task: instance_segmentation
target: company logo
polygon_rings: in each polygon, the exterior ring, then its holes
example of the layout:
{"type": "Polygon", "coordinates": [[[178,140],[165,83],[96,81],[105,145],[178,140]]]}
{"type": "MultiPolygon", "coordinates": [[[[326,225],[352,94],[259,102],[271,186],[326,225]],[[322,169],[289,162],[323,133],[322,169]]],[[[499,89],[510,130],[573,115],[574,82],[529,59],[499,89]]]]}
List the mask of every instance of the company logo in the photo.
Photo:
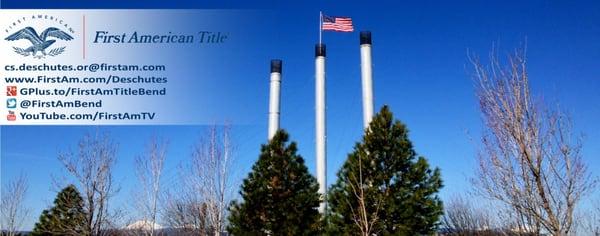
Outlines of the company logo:
{"type": "Polygon", "coordinates": [[[71,40],[74,38],[67,33],[57,28],[53,27],[47,28],[39,35],[37,33],[32,27],[26,27],[7,37],[5,40],[11,41],[23,39],[29,40],[31,42],[32,46],[25,48],[13,47],[14,51],[19,54],[23,56],[27,56],[31,55],[35,58],[43,58],[46,56],[55,56],[59,55],[64,52],[66,47],[58,47],[51,49],[47,52],[46,51],[50,46],[57,41],[53,39],[48,39],[48,37],[52,37],[63,40],[71,40]],[[37,55],[39,51],[42,55],[41,56],[37,55]]]}
{"type": "Polygon", "coordinates": [[[14,111],[9,111],[9,114],[7,116],[7,121],[15,121],[17,119],[16,115],[14,111]]]}
{"type": "Polygon", "coordinates": [[[17,100],[14,98],[10,98],[8,99],[7,100],[7,108],[12,109],[12,108],[16,108],[17,106],[17,100]]]}
{"type": "Polygon", "coordinates": [[[74,32],[72,25],[68,24],[59,16],[55,16],[43,14],[33,14],[33,15],[17,18],[4,29],[6,36],[3,36],[4,40],[13,42],[12,48],[15,53],[25,57],[33,56],[31,57],[38,59],[57,56],[65,52],[66,46],[60,44],[63,41],[69,41],[74,39],[75,30],[74,32]]]}
{"type": "Polygon", "coordinates": [[[6,87],[7,91],[7,96],[17,96],[17,86],[8,86],[6,87]]]}

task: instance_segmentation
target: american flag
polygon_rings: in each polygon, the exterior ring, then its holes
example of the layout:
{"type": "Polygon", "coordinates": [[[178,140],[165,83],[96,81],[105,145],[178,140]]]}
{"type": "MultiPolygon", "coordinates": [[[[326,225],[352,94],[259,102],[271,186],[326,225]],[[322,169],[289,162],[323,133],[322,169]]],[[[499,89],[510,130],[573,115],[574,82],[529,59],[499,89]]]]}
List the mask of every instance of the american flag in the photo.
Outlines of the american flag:
{"type": "Polygon", "coordinates": [[[330,30],[328,31],[347,32],[353,32],[353,27],[352,20],[350,17],[346,17],[330,16],[322,15],[322,30],[325,31],[330,30]]]}

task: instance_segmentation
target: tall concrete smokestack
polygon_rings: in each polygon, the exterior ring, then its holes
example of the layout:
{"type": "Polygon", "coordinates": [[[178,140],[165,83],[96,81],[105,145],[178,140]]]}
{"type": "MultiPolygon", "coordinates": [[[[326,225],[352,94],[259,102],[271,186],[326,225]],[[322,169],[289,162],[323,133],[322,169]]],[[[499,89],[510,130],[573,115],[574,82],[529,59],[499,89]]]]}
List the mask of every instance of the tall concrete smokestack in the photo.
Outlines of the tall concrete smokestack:
{"type": "Polygon", "coordinates": [[[326,201],[327,185],[326,178],[326,126],[325,103],[326,98],[325,95],[325,66],[326,48],[324,44],[318,43],[315,48],[315,78],[316,84],[315,88],[316,94],[316,149],[316,160],[317,178],[319,185],[319,192],[323,198],[319,208],[319,212],[324,213],[326,208],[326,201]]]}
{"type": "Polygon", "coordinates": [[[373,109],[372,74],[372,65],[371,48],[372,44],[370,31],[361,31],[360,34],[360,42],[361,64],[362,95],[363,103],[363,124],[365,129],[367,129],[373,117],[373,109]]]}
{"type": "Polygon", "coordinates": [[[271,140],[279,128],[280,118],[280,88],[281,82],[282,64],[282,60],[271,60],[270,88],[269,113],[268,135],[268,139],[271,140]]]}

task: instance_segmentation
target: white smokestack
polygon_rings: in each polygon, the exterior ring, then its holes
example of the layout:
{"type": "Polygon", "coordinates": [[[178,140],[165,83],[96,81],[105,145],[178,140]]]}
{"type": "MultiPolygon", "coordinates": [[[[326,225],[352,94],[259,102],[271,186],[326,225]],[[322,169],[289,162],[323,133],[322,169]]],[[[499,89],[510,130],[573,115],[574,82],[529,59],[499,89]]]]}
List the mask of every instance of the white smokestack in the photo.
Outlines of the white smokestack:
{"type": "Polygon", "coordinates": [[[361,31],[360,34],[360,41],[361,63],[362,92],[363,104],[363,124],[365,129],[367,129],[373,117],[373,109],[372,74],[371,45],[372,45],[371,38],[371,31],[361,31]]]}
{"type": "Polygon", "coordinates": [[[319,212],[324,213],[326,208],[326,196],[327,192],[326,171],[326,131],[325,98],[325,64],[326,48],[324,44],[317,44],[315,48],[315,72],[316,84],[315,88],[316,94],[316,158],[317,179],[319,184],[319,193],[322,195],[323,199],[319,207],[319,212]]]}
{"type": "Polygon", "coordinates": [[[268,135],[268,139],[271,140],[279,128],[280,116],[280,87],[281,83],[282,61],[280,60],[271,60],[270,88],[269,113],[268,135]]]}

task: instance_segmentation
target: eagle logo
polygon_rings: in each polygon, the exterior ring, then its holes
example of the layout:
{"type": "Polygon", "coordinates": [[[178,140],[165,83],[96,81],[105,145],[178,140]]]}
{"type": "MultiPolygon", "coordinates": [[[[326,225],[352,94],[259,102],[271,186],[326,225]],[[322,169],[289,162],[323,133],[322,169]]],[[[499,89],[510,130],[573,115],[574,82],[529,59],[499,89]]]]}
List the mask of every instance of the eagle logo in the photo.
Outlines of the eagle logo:
{"type": "Polygon", "coordinates": [[[43,58],[46,56],[57,56],[65,51],[65,47],[60,47],[51,49],[47,52],[45,50],[57,41],[52,39],[47,40],[48,37],[52,37],[68,41],[73,39],[73,37],[67,33],[59,29],[54,27],[50,27],[46,29],[39,35],[37,33],[32,27],[26,27],[9,36],[5,38],[5,40],[12,41],[23,39],[29,40],[33,45],[27,48],[12,47],[16,53],[26,57],[27,56],[31,55],[35,58],[43,58]],[[41,56],[36,54],[41,51],[41,56]]]}

